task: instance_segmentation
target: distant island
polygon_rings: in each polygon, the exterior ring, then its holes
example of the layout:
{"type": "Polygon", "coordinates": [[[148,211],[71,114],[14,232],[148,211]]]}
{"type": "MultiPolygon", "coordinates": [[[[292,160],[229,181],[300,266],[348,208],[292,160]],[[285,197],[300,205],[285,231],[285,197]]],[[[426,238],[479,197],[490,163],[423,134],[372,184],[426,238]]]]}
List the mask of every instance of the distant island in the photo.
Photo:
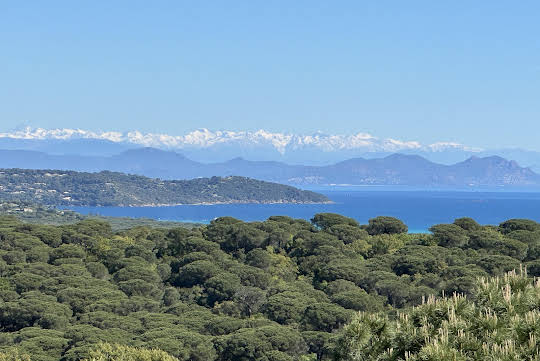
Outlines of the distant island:
{"type": "Polygon", "coordinates": [[[50,170],[0,169],[0,201],[23,201],[56,206],[164,206],[190,204],[266,203],[327,203],[331,201],[325,196],[314,192],[301,190],[294,187],[237,176],[201,178],[190,180],[164,180],[107,171],[96,173],[85,173],[72,171],[50,170]]]}
{"type": "Polygon", "coordinates": [[[323,166],[303,165],[269,161],[254,161],[238,158],[219,163],[203,163],[194,161],[179,153],[151,148],[139,148],[125,151],[113,156],[56,155],[26,150],[0,150],[0,168],[61,169],[89,172],[94,172],[107,170],[164,179],[191,179],[201,177],[224,176],[235,175],[296,186],[361,185],[408,186],[426,188],[450,188],[468,189],[481,187],[496,188],[517,188],[540,189],[540,176],[528,168],[522,167],[516,162],[496,156],[484,157],[471,157],[464,161],[450,165],[435,163],[417,155],[394,154],[379,158],[354,158],[337,163],[323,166]]]}

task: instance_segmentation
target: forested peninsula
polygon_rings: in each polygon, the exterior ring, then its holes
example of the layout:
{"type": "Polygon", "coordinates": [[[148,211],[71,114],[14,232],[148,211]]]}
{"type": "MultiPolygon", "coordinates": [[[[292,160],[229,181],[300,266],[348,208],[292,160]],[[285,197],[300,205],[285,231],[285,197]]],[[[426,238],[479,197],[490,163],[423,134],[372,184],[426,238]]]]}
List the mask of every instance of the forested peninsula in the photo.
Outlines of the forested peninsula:
{"type": "Polygon", "coordinates": [[[257,203],[327,203],[331,201],[325,196],[314,192],[301,190],[294,187],[237,176],[223,177],[200,178],[189,180],[164,180],[107,171],[96,173],[88,173],[71,171],[49,170],[0,169],[0,201],[8,201],[27,202],[58,206],[156,206],[190,204],[257,203]]]}
{"type": "Polygon", "coordinates": [[[105,221],[86,220],[70,225],[55,226],[23,223],[14,217],[0,216],[0,360],[64,361],[87,360],[225,361],[418,360],[501,361],[538,360],[540,332],[540,280],[533,278],[540,276],[540,225],[532,220],[512,219],[495,226],[483,226],[468,217],[431,227],[431,234],[409,234],[404,223],[392,217],[376,217],[363,226],[351,218],[326,213],[315,215],[311,222],[277,215],[265,221],[247,223],[227,216],[198,227],[163,229],[140,227],[115,232],[105,221]]]}

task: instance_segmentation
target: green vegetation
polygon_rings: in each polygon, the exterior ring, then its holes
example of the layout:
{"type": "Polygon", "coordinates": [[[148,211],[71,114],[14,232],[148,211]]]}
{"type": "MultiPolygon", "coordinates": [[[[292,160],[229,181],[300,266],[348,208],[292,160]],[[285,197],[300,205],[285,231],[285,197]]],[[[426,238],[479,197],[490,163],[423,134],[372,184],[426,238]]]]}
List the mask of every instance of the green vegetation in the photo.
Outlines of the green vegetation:
{"type": "Polygon", "coordinates": [[[6,169],[0,169],[0,201],[18,201],[60,206],[147,206],[207,203],[211,204],[222,203],[322,203],[329,202],[328,198],[321,194],[302,190],[289,186],[241,177],[218,177],[168,181],[105,171],[98,173],[83,173],[71,171],[6,169]]]}
{"type": "Polygon", "coordinates": [[[30,355],[26,354],[22,354],[24,355],[19,354],[18,350],[14,348],[12,350],[5,352],[0,352],[0,361],[31,361],[30,355]]]}
{"type": "Polygon", "coordinates": [[[108,222],[89,219],[74,224],[53,226],[24,223],[14,217],[0,217],[0,360],[26,360],[29,354],[33,361],[109,360],[282,361],[349,360],[538,360],[539,318],[540,299],[538,282],[521,275],[503,276],[506,272],[526,266],[530,276],[540,276],[540,224],[526,220],[510,220],[498,226],[482,226],[467,218],[458,219],[453,224],[432,226],[432,234],[407,234],[405,225],[393,218],[377,217],[364,226],[349,218],[329,213],[316,215],[311,222],[276,215],[263,222],[246,223],[230,217],[215,219],[211,224],[190,229],[183,228],[161,229],[140,227],[114,232],[108,222]],[[440,297],[443,292],[448,295],[458,292],[464,296],[440,297]]]}
{"type": "Polygon", "coordinates": [[[386,315],[361,313],[355,316],[352,322],[345,327],[338,342],[336,359],[353,361],[362,360],[404,360],[417,361],[424,360],[443,361],[490,360],[505,361],[540,360],[540,280],[534,280],[521,273],[511,272],[501,278],[483,279],[479,282],[472,301],[461,295],[436,299],[432,297],[419,306],[398,314],[397,319],[391,319],[386,315]]]}
{"type": "Polygon", "coordinates": [[[69,210],[59,210],[52,207],[45,206],[24,202],[0,202],[0,216],[11,215],[22,221],[33,224],[52,225],[62,225],[73,224],[88,219],[100,220],[110,223],[112,230],[117,231],[136,227],[145,226],[153,228],[163,228],[168,229],[178,227],[192,228],[201,226],[199,223],[180,222],[170,221],[158,221],[153,219],[145,218],[114,217],[106,216],[88,215],[88,216],[69,210]]]}
{"type": "Polygon", "coordinates": [[[94,350],[90,351],[90,358],[82,361],[107,361],[111,360],[118,361],[178,361],[178,359],[160,350],[154,349],[135,348],[133,347],[105,343],[100,345],[94,350]]]}

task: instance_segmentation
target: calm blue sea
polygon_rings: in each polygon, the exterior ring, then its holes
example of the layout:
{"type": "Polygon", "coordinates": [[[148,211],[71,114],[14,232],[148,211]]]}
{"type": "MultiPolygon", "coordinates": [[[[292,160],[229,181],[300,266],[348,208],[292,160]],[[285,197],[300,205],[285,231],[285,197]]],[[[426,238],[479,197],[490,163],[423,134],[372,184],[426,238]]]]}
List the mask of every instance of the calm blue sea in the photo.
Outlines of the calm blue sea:
{"type": "Polygon", "coordinates": [[[107,216],[130,217],[143,217],[156,219],[207,223],[218,216],[230,216],[247,221],[263,220],[273,215],[286,215],[296,218],[310,219],[314,214],[321,212],[334,212],[354,218],[361,223],[367,223],[368,219],[381,215],[394,216],[404,221],[412,232],[426,232],[431,225],[451,222],[456,218],[467,216],[475,219],[482,224],[497,224],[509,218],[527,218],[540,221],[540,193],[508,192],[470,192],[448,191],[398,191],[345,189],[347,190],[319,190],[335,202],[334,204],[310,205],[274,204],[270,205],[250,204],[218,205],[194,205],[163,207],[72,207],[68,208],[84,214],[95,214],[107,216]]]}

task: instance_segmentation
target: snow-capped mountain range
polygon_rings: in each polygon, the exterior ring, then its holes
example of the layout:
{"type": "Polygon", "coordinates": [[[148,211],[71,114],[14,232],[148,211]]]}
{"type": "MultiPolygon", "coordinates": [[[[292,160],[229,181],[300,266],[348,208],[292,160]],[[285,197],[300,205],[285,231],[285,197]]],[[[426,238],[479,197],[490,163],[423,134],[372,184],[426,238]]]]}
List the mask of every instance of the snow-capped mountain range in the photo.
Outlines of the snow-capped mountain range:
{"type": "Polygon", "coordinates": [[[345,135],[328,135],[320,133],[309,135],[274,133],[263,130],[253,131],[213,131],[202,129],[178,136],[165,134],[134,132],[97,132],[78,129],[48,129],[27,127],[19,130],[0,133],[0,168],[65,169],[84,171],[112,170],[167,179],[184,179],[217,175],[242,175],[270,181],[294,184],[373,184],[435,186],[466,186],[471,185],[504,186],[540,186],[540,176],[532,172],[540,170],[540,153],[516,149],[492,151],[446,142],[423,144],[419,142],[380,138],[364,133],[345,135]]]}
{"type": "Polygon", "coordinates": [[[20,130],[0,133],[0,138],[6,138],[26,140],[56,140],[93,139],[163,149],[209,148],[226,145],[234,145],[252,147],[271,147],[284,156],[287,152],[308,148],[314,148],[327,152],[334,152],[344,150],[358,150],[364,152],[397,152],[411,150],[438,152],[449,150],[458,150],[470,152],[480,152],[482,149],[451,142],[440,142],[424,145],[417,141],[407,141],[388,138],[382,139],[366,133],[360,133],[345,135],[329,135],[321,133],[310,135],[301,135],[282,133],[274,133],[262,129],[257,131],[212,131],[204,128],[193,131],[183,135],[172,135],[156,133],[143,133],[138,131],[122,132],[107,131],[103,132],[98,132],[79,129],[50,129],[26,127],[20,130]]]}
{"type": "Polygon", "coordinates": [[[452,142],[437,142],[429,144],[423,144],[417,141],[378,137],[365,133],[334,135],[318,133],[308,135],[270,132],[265,130],[251,131],[212,131],[204,128],[192,131],[183,135],[173,135],[158,133],[143,133],[139,131],[122,132],[108,131],[99,132],[80,129],[46,129],[26,126],[12,131],[0,132],[0,150],[31,150],[56,155],[112,156],[131,149],[150,147],[179,153],[195,161],[206,163],[223,162],[239,157],[253,161],[277,161],[291,164],[314,165],[327,165],[353,158],[362,157],[368,159],[384,157],[396,153],[419,155],[433,162],[449,165],[463,161],[472,156],[484,157],[489,156],[497,156],[516,161],[522,166],[529,167],[540,174],[540,152],[517,149],[492,149],[488,150],[452,142]]]}

